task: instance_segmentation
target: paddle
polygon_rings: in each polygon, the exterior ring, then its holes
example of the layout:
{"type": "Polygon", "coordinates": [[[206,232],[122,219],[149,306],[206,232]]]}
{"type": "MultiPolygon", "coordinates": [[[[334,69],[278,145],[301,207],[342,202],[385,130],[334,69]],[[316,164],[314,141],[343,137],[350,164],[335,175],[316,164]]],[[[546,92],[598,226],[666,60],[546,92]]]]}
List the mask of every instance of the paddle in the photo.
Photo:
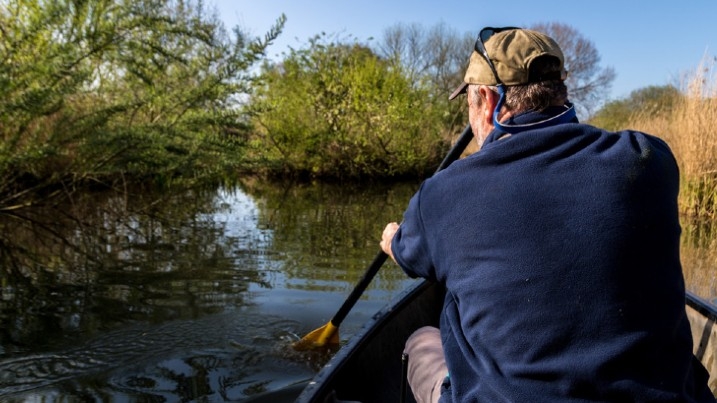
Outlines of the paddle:
{"type": "MultiPolygon", "coordinates": [[[[294,349],[299,350],[307,350],[313,348],[323,347],[327,345],[334,346],[338,346],[339,342],[339,337],[338,328],[349,312],[363,293],[388,257],[386,253],[380,251],[369,266],[363,277],[355,287],[343,304],[331,320],[325,325],[312,331],[306,335],[300,340],[293,344],[294,349]]],[[[437,169],[436,173],[447,167],[453,162],[458,159],[473,138],[471,127],[467,125],[457,142],[450,150],[437,169]]]]}

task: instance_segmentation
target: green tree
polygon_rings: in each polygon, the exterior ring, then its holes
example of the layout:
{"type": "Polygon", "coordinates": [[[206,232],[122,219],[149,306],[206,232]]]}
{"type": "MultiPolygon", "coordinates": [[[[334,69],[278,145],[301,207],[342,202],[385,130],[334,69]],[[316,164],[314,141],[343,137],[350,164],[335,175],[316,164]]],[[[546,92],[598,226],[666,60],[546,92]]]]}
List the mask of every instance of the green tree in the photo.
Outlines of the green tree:
{"type": "Polygon", "coordinates": [[[468,60],[475,40],[475,35],[467,33],[462,36],[443,22],[427,28],[420,24],[398,23],[384,30],[381,40],[375,47],[378,55],[401,68],[410,80],[417,85],[427,86],[432,104],[443,111],[440,115],[442,119],[442,129],[447,136],[461,130],[467,122],[467,112],[464,103],[448,101],[448,97],[463,79],[468,60]]]}
{"type": "Polygon", "coordinates": [[[629,124],[640,115],[645,115],[654,116],[669,113],[677,103],[683,96],[677,88],[671,85],[663,86],[650,86],[632,91],[628,97],[606,103],[591,119],[590,123],[613,131],[627,129],[629,124]]]}
{"type": "Polygon", "coordinates": [[[253,143],[256,157],[276,172],[291,172],[317,177],[348,177],[422,175],[435,166],[447,144],[440,135],[440,126],[435,109],[428,102],[427,91],[409,80],[404,71],[378,57],[363,44],[334,42],[324,35],[312,38],[304,49],[292,49],[280,63],[265,64],[263,68],[263,85],[259,87],[251,101],[257,132],[253,143]]]}
{"type": "Polygon", "coordinates": [[[238,94],[249,93],[252,80],[249,70],[263,58],[265,49],[280,33],[285,19],[282,15],[264,38],[250,38],[237,27],[230,35],[215,15],[208,12],[200,0],[7,0],[0,10],[0,173],[0,210],[33,203],[27,196],[44,190],[90,183],[110,184],[119,178],[165,182],[176,177],[202,177],[236,164],[227,148],[238,150],[247,135],[247,123],[240,112],[238,94]]]}

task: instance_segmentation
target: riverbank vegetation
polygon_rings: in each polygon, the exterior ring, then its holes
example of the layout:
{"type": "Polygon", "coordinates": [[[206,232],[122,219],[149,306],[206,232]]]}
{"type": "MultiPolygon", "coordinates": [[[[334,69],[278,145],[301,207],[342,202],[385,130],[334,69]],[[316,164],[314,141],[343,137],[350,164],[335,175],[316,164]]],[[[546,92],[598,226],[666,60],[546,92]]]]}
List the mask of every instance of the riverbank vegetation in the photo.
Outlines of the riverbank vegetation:
{"type": "Polygon", "coordinates": [[[636,117],[636,128],[653,132],[665,139],[671,146],[679,163],[682,175],[681,204],[684,211],[692,217],[706,217],[717,220],[717,85],[714,74],[714,62],[705,61],[687,79],[682,97],[676,97],[677,103],[668,109],[670,113],[664,116],[644,114],[636,117]]]}
{"type": "Polygon", "coordinates": [[[630,129],[643,131],[657,135],[666,141],[673,151],[680,167],[681,177],[680,208],[687,218],[707,218],[711,220],[717,219],[717,132],[717,84],[715,73],[716,59],[705,59],[691,72],[686,73],[678,87],[670,85],[659,87],[649,87],[633,92],[627,99],[609,102],[590,122],[613,130],[630,129]]]}
{"type": "Polygon", "coordinates": [[[217,17],[206,10],[202,2],[158,0],[113,0],[79,1],[9,0],[0,7],[0,194],[0,210],[8,211],[30,205],[75,188],[118,186],[127,181],[157,185],[180,179],[203,178],[234,169],[241,158],[249,125],[239,106],[240,98],[250,91],[253,78],[247,73],[263,59],[265,48],[280,34],[284,21],[283,15],[263,38],[252,38],[238,29],[228,33],[217,17]]]}
{"type": "MultiPolygon", "coordinates": [[[[464,102],[448,102],[447,96],[462,78],[467,49],[472,48],[476,33],[456,33],[443,23],[429,28],[399,23],[385,30],[381,38],[368,43],[324,33],[270,61],[265,55],[269,46],[281,33],[286,18],[279,14],[275,25],[261,37],[252,37],[236,27],[229,30],[203,1],[141,0],[80,2],[68,0],[8,0],[0,10],[0,211],[10,212],[79,189],[142,184],[155,187],[182,183],[213,183],[249,175],[328,180],[354,180],[420,177],[430,174],[467,122],[464,102]]],[[[665,138],[674,149],[683,173],[682,209],[692,215],[715,217],[717,206],[717,170],[713,161],[717,145],[714,135],[714,83],[704,66],[682,86],[656,86],[638,90],[625,99],[603,103],[616,72],[600,66],[599,54],[591,42],[570,26],[554,23],[533,26],[564,42],[571,100],[578,106],[583,119],[614,130],[626,128],[644,130],[665,138]]]]}
{"type": "Polygon", "coordinates": [[[278,64],[264,65],[263,85],[256,90],[254,101],[250,103],[255,130],[252,136],[253,156],[262,161],[260,165],[276,174],[339,178],[377,177],[411,175],[416,176],[426,174],[445,151],[447,143],[440,133],[443,126],[442,110],[431,102],[429,86],[422,84],[414,85],[402,69],[379,57],[368,48],[360,44],[328,42],[317,36],[311,40],[307,48],[292,51],[278,64]]]}

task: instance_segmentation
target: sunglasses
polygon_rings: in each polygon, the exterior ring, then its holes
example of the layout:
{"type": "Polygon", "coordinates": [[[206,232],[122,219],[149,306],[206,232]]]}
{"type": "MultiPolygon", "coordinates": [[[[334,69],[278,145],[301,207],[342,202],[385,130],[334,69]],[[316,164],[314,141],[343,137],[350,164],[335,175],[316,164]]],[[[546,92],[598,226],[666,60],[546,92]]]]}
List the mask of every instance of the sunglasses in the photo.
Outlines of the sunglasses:
{"type": "Polygon", "coordinates": [[[489,38],[498,33],[510,30],[521,29],[517,27],[504,27],[500,28],[486,27],[481,30],[476,41],[474,46],[474,50],[485,59],[499,87],[505,86],[499,77],[497,71],[489,56],[484,44],[489,38]]]}

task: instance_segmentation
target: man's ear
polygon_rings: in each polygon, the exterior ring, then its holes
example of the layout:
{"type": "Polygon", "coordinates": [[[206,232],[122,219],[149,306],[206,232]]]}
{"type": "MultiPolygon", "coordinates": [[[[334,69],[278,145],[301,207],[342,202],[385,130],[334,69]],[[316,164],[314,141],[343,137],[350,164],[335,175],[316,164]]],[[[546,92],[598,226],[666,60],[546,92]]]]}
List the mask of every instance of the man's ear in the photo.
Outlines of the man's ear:
{"type": "Polygon", "coordinates": [[[479,89],[479,93],[482,99],[482,114],[481,118],[484,122],[486,124],[493,126],[493,115],[495,108],[498,104],[499,98],[498,94],[487,87],[481,86],[479,89]]]}

